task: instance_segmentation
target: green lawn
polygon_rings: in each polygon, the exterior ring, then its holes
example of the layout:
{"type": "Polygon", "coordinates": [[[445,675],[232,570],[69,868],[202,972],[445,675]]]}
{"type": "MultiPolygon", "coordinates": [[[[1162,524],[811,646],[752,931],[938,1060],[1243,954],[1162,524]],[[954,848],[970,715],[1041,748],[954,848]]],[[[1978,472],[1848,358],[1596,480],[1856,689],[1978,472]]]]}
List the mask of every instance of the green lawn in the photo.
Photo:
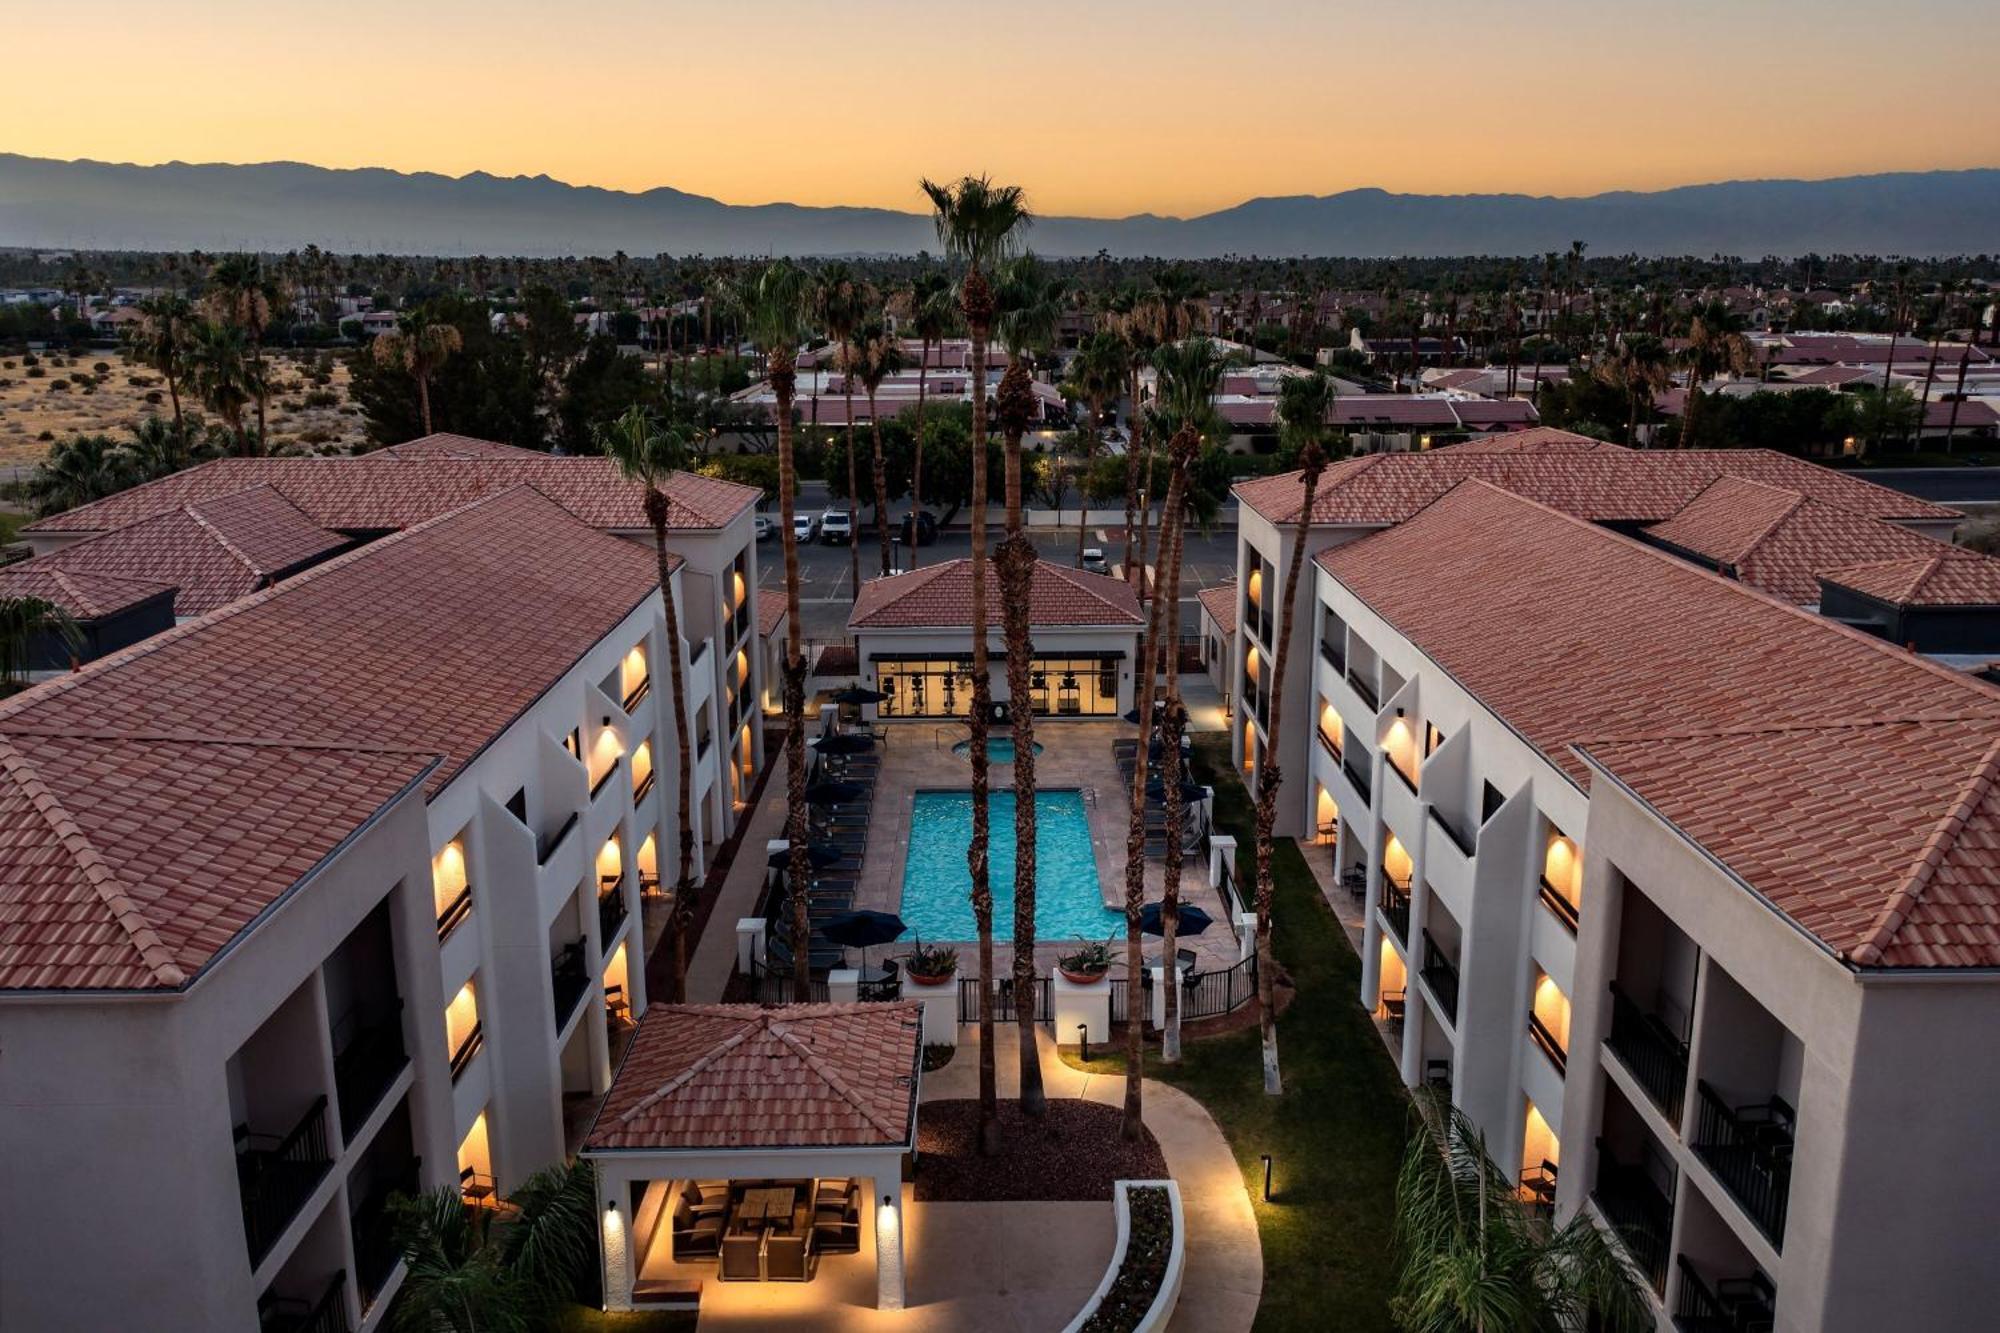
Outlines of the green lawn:
{"type": "Polygon", "coordinates": [[[693,1333],[698,1317],[692,1312],[663,1311],[607,1312],[584,1306],[574,1306],[565,1312],[557,1326],[558,1333],[693,1333]]]}
{"type": "MultiPolygon", "coordinates": [[[[1185,1090],[1203,1103],[1224,1130],[1241,1165],[1258,1217],[1266,1270],[1258,1330],[1387,1329],[1394,1278],[1392,1240],[1394,1186],[1408,1122],[1408,1102],[1391,1061],[1371,1022],[1356,1003],[1360,965],[1293,842],[1280,841],[1274,855],[1274,946],[1298,993],[1279,1023],[1279,1051],[1286,1092],[1271,1099],[1262,1090],[1260,1038],[1256,1029],[1190,1043],[1180,1066],[1169,1069],[1149,1061],[1148,1073],[1185,1090]],[[1263,1153],[1274,1157],[1274,1202],[1262,1203],[1263,1153]]],[[[1237,837],[1243,884],[1254,883],[1253,818],[1247,794],[1228,759],[1226,736],[1204,735],[1196,740],[1198,779],[1216,786],[1216,828],[1237,837]]],[[[1114,1071],[1122,1060],[1093,1061],[1090,1068],[1114,1071]]]]}

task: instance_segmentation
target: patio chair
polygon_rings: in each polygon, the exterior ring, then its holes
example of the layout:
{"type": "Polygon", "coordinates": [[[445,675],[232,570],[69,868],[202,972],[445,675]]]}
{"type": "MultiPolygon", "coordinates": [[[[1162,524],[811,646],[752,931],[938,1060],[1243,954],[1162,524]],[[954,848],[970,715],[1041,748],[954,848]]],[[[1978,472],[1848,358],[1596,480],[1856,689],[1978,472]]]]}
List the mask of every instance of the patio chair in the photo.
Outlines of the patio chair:
{"type": "Polygon", "coordinates": [[[802,1282],[809,1280],[811,1275],[811,1250],[812,1230],[797,1227],[793,1232],[772,1234],[767,1237],[764,1258],[766,1280],[802,1282]]]}
{"type": "Polygon", "coordinates": [[[763,1261],[766,1236],[761,1232],[731,1232],[722,1238],[717,1276],[720,1281],[760,1281],[764,1275],[763,1261]]]}
{"type": "Polygon", "coordinates": [[[853,1183],[850,1178],[818,1178],[815,1183],[814,1197],[816,1206],[822,1206],[830,1202],[839,1204],[844,1207],[848,1199],[853,1183]]]}
{"type": "Polygon", "coordinates": [[[709,1216],[726,1216],[731,1204],[729,1187],[726,1181],[686,1182],[681,1192],[681,1201],[697,1219],[709,1216]]]}
{"type": "Polygon", "coordinates": [[[673,1215],[672,1254],[676,1261],[715,1257],[724,1238],[725,1216],[719,1212],[697,1216],[684,1194],[673,1215]]]}

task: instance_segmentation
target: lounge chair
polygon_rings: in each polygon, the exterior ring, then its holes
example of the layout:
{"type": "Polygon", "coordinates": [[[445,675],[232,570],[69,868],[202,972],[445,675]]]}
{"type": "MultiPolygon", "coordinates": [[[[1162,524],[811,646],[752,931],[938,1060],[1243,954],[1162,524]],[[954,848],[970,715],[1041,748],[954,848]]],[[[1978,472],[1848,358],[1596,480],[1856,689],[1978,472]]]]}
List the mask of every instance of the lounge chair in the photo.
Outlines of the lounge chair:
{"type": "Polygon", "coordinates": [[[763,1256],[765,1237],[763,1233],[746,1231],[727,1234],[721,1241],[717,1279],[724,1281],[759,1281],[764,1277],[763,1256]]]}
{"type": "Polygon", "coordinates": [[[719,1212],[697,1216],[684,1193],[673,1215],[672,1252],[676,1261],[715,1257],[724,1238],[725,1215],[719,1212]]]}
{"type": "Polygon", "coordinates": [[[729,1187],[726,1181],[686,1182],[681,1191],[681,1201],[697,1219],[710,1216],[726,1216],[731,1204],[729,1187]]]}
{"type": "Polygon", "coordinates": [[[766,1239],[764,1259],[764,1275],[766,1280],[804,1282],[811,1277],[811,1244],[814,1231],[798,1226],[789,1232],[773,1232],[766,1239]]]}

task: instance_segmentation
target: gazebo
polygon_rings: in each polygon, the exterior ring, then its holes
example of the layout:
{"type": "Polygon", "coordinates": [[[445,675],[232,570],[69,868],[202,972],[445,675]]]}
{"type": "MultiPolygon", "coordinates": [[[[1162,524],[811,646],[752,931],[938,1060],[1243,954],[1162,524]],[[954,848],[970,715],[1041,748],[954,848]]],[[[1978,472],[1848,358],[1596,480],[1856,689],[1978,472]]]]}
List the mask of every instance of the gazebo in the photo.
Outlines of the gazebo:
{"type": "Polygon", "coordinates": [[[602,1214],[602,1262],[607,1310],[682,1303],[706,1281],[815,1281],[822,1263],[855,1265],[874,1255],[876,1306],[898,1310],[904,1301],[902,1163],[914,1146],[923,1050],[920,1004],[911,1002],[795,1005],[769,1009],[751,1005],[653,1005],[645,1014],[580,1153],[596,1167],[602,1214]]]}

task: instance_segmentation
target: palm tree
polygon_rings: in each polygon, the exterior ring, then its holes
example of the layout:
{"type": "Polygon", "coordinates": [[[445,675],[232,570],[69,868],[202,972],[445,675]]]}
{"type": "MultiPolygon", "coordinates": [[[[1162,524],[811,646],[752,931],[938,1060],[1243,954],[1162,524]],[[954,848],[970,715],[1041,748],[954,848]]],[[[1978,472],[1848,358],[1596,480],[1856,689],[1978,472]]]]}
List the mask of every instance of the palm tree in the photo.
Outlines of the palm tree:
{"type": "Polygon", "coordinates": [[[1683,410],[1679,447],[1692,449],[1698,445],[1697,413],[1703,382],[1718,375],[1748,372],[1754,363],[1754,353],[1740,331],[1740,319],[1729,312],[1725,304],[1717,301],[1696,314],[1691,323],[1688,344],[1682,356],[1689,378],[1686,404],[1683,410]]]}
{"type": "MultiPolygon", "coordinates": [[[[1206,328],[1208,312],[1200,272],[1189,264],[1170,264],[1153,274],[1153,289],[1136,303],[1132,316],[1137,332],[1128,327],[1128,338],[1146,350],[1170,346],[1206,328]]],[[[1147,559],[1154,473],[1154,443],[1162,436],[1149,430],[1140,478],[1138,512],[1139,526],[1137,564],[1142,580],[1147,559]]],[[[1131,447],[1137,448],[1136,436],[1131,447]]]]}
{"type": "Polygon", "coordinates": [[[1642,407],[1650,412],[1656,395],[1670,383],[1669,358],[1665,346],[1652,335],[1633,333],[1622,336],[1610,357],[1601,362],[1598,371],[1600,378],[1621,392],[1627,401],[1628,415],[1625,437],[1626,444],[1636,444],[1636,431],[1642,407]]]}
{"type": "Polygon", "coordinates": [[[966,265],[960,285],[960,306],[969,332],[973,409],[971,451],[971,535],[973,664],[969,756],[972,768],[972,829],[968,852],[972,899],[979,936],[979,989],[981,1149],[988,1154],[998,1151],[997,1080],[994,1063],[992,899],[990,883],[989,766],[987,740],[990,715],[986,533],[987,478],[986,359],[996,305],[986,273],[1011,254],[1018,234],[1033,222],[1020,186],[994,186],[987,177],[966,176],[952,185],[922,180],[921,187],[933,206],[936,233],[947,256],[966,265]]]}
{"type": "Polygon", "coordinates": [[[185,360],[195,321],[193,308],[186,297],[174,292],[158,292],[143,300],[138,308],[144,318],[130,337],[129,349],[134,358],[160,372],[165,381],[172,406],[175,434],[185,437],[185,429],[178,384],[186,373],[185,360]]]}
{"type": "Polygon", "coordinates": [[[684,1003],[688,929],[694,912],[693,852],[695,843],[690,804],[694,739],[688,714],[678,610],[672,588],[672,561],[666,544],[671,505],[664,489],[671,474],[685,463],[687,441],[678,431],[660,429],[643,407],[635,404],[609,425],[596,430],[598,446],[625,478],[644,487],[644,512],[653,531],[666,632],[666,655],[670,668],[677,760],[677,873],[668,930],[672,940],[669,1003],[684,1003]]]}
{"type": "Polygon", "coordinates": [[[35,468],[25,486],[38,516],[45,517],[85,505],[129,487],[133,481],[129,457],[105,434],[79,435],[53,445],[48,455],[35,468]]]}
{"type": "Polygon", "coordinates": [[[859,583],[858,522],[859,497],[853,416],[855,334],[878,302],[873,287],[857,278],[845,263],[834,263],[823,269],[819,281],[819,319],[835,350],[836,357],[843,373],[844,433],[847,462],[847,497],[856,514],[850,521],[849,544],[852,582],[851,596],[858,598],[859,583]]]}
{"type": "Polygon", "coordinates": [[[959,318],[955,292],[947,274],[928,270],[918,275],[898,297],[895,310],[899,320],[906,321],[921,343],[915,420],[911,491],[912,526],[909,559],[912,570],[918,563],[916,516],[922,509],[922,469],[925,446],[928,366],[931,350],[958,328],[959,318]]]}
{"type": "MultiPolygon", "coordinates": [[[[1084,464],[1087,469],[1094,456],[1101,438],[1101,422],[1106,404],[1121,392],[1126,377],[1129,356],[1122,338],[1116,333],[1100,330],[1085,340],[1070,366],[1070,381],[1074,394],[1085,401],[1089,415],[1085,433],[1084,464]]],[[[1085,525],[1080,519],[1076,563],[1081,568],[1085,539],[1085,525]]]]}
{"type": "Polygon", "coordinates": [[[794,352],[805,334],[816,293],[809,273],[782,258],[767,265],[742,290],[742,308],[747,328],[766,360],[767,374],[776,397],[781,537],[783,544],[788,618],[783,707],[786,720],[788,887],[793,908],[792,943],[796,995],[804,998],[810,991],[808,826],[805,785],[804,686],[806,673],[801,638],[800,574],[794,517],[797,480],[792,421],[796,379],[794,352]]]}
{"type": "Polygon", "coordinates": [[[211,320],[198,324],[186,355],[190,382],[206,405],[222,417],[236,440],[238,454],[248,456],[261,452],[262,430],[254,447],[244,427],[244,409],[256,400],[261,406],[263,383],[260,369],[245,354],[245,337],[237,325],[211,320]]]}
{"type": "Polygon", "coordinates": [[[281,284],[265,272],[261,258],[250,253],[227,256],[210,271],[205,302],[212,316],[241,330],[250,347],[250,362],[254,370],[249,382],[256,407],[258,451],[263,452],[266,440],[265,410],[268,387],[262,354],[262,338],[270,326],[273,306],[282,300],[281,284]]]}
{"type": "Polygon", "coordinates": [[[1003,265],[996,295],[998,326],[1010,360],[995,397],[1005,445],[1006,535],[995,558],[1002,592],[1002,616],[1007,647],[1006,670],[1014,724],[1015,854],[1014,928],[1012,949],[1022,1111],[1038,1118],[1046,1109],[1037,1041],[1035,932],[1037,811],[1034,735],[1031,603],[1037,551],[1024,528],[1022,439],[1037,410],[1029,366],[1033,353],[1051,343],[1066,304],[1067,284],[1047,274],[1033,254],[1022,254],[1003,265]]]}
{"type": "Polygon", "coordinates": [[[1410,1137],[1398,1178],[1396,1231],[1402,1266],[1390,1312],[1398,1325],[1411,1333],[1537,1333],[1541,1330],[1586,1327],[1624,1333],[1652,1328],[1654,1319],[1625,1259],[1586,1213],[1579,1212],[1560,1228],[1538,1217],[1488,1155],[1482,1135],[1462,1113],[1430,1095],[1419,1099],[1421,1129],[1410,1137]]]}
{"type": "Polygon", "coordinates": [[[124,446],[126,462],[135,483],[154,480],[186,468],[193,460],[193,452],[181,431],[158,416],[146,416],[131,428],[132,440],[124,446]]]}
{"type": "Polygon", "coordinates": [[[67,610],[53,602],[37,597],[0,597],[0,694],[12,694],[27,687],[34,664],[34,648],[51,636],[73,662],[85,643],[80,629],[67,610]]]}
{"type": "Polygon", "coordinates": [[[597,1261],[595,1172],[589,1164],[581,1161],[546,1168],[525,1179],[500,1209],[467,1207],[456,1185],[441,1186],[413,1197],[391,1195],[390,1214],[407,1273],[389,1319],[396,1333],[523,1333],[548,1326],[561,1307],[576,1301],[597,1261]]]}
{"type": "MultiPolygon", "coordinates": [[[[871,421],[872,451],[872,476],[876,521],[880,550],[880,573],[886,577],[892,569],[892,550],[887,508],[887,480],[877,399],[879,388],[886,378],[903,368],[903,358],[900,341],[890,334],[885,323],[879,319],[871,319],[855,330],[850,343],[851,352],[846,361],[847,374],[860,379],[866,393],[871,421]]],[[[850,539],[858,547],[857,532],[850,539]]]]}
{"type": "Polygon", "coordinates": [[[463,348],[462,334],[456,326],[446,322],[429,320],[412,311],[399,316],[397,329],[377,336],[371,348],[371,354],[379,365],[401,369],[408,372],[417,385],[423,432],[428,435],[434,432],[428,384],[447,360],[463,348]]]}

